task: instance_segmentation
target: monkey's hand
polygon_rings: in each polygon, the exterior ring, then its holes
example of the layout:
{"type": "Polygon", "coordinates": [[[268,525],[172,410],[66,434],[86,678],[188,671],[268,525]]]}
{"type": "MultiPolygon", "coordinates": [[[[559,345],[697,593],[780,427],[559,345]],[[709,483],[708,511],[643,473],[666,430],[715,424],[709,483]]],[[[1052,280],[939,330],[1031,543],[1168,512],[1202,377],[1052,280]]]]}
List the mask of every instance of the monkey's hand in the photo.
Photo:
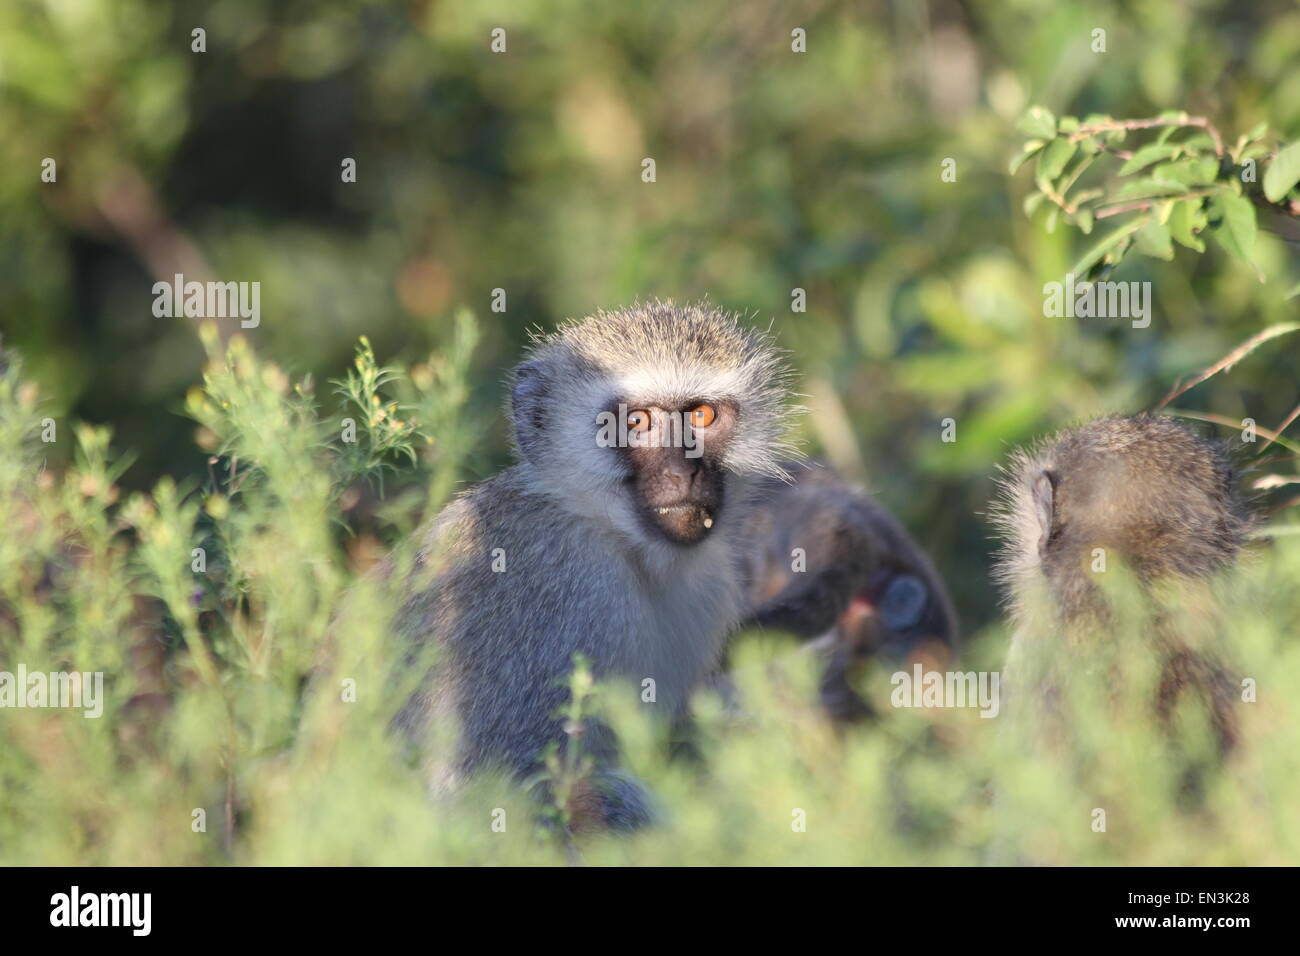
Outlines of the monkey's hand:
{"type": "Polygon", "coordinates": [[[810,576],[808,580],[800,581],[759,606],[747,621],[747,625],[788,632],[805,639],[818,637],[831,629],[850,600],[858,570],[834,567],[810,576]]]}
{"type": "Polygon", "coordinates": [[[603,830],[630,832],[648,826],[662,817],[648,788],[635,777],[625,771],[608,769],[594,771],[577,789],[568,802],[572,829],[576,832],[603,830]]]}

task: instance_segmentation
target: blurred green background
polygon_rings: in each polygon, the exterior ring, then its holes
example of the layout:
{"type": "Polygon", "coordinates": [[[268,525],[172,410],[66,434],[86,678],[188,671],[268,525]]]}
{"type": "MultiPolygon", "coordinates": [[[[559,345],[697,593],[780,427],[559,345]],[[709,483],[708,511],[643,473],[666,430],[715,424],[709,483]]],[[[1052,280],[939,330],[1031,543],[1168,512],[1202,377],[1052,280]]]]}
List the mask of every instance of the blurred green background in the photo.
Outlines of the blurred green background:
{"type": "MultiPolygon", "coordinates": [[[[321,380],[341,376],[362,333],[383,361],[415,360],[450,343],[456,308],[472,308],[483,330],[473,367],[473,402],[483,426],[461,470],[469,482],[509,461],[500,384],[531,328],[648,297],[705,298],[772,326],[800,372],[808,407],[802,441],[878,494],[934,553],[971,630],[996,613],[987,575],[990,531],[983,517],[996,465],[1010,447],[1078,417],[1150,407],[1179,377],[1210,363],[1253,332],[1296,314],[1297,255],[1276,240],[1262,239],[1257,257],[1265,282],[1215,248],[1203,257],[1182,249],[1170,264],[1131,256],[1112,278],[1153,282],[1153,324],[1044,319],[1042,285],[1060,278],[1090,238],[1023,217],[1029,176],[1008,177],[1007,161],[1021,146],[1014,120],[1033,102],[1063,113],[1141,117],[1176,107],[1212,117],[1229,138],[1263,120],[1285,141],[1300,137],[1300,12],[1290,0],[829,2],[388,2],[9,0],[0,7],[0,330],[58,414],[114,426],[115,446],[136,456],[123,484],[148,489],[161,475],[201,476],[206,466],[182,397],[200,378],[204,355],[191,321],[153,317],[151,283],[172,274],[261,283],[261,326],[246,333],[260,355],[321,380]],[[957,443],[939,441],[943,418],[957,420],[957,443]],[[57,183],[40,181],[43,158],[57,160],[57,183]],[[505,28],[507,52],[490,52],[490,32],[505,28]],[[807,53],[791,52],[792,29],[806,29],[807,53]],[[357,160],[357,182],[340,181],[343,158],[357,160]],[[807,312],[791,312],[792,289],[807,290],[807,312]],[[206,30],[206,53],[191,52],[193,28],[206,30]],[[656,160],[657,182],[642,182],[643,158],[656,160]],[[506,312],[490,311],[495,288],[506,290],[506,312]],[[956,160],[956,182],[940,179],[945,158],[956,160]],[[1095,29],[1106,30],[1106,53],[1092,51],[1095,29]]],[[[1296,403],[1296,344],[1284,337],[1183,398],[1180,405],[1275,427],[1296,403]]]]}

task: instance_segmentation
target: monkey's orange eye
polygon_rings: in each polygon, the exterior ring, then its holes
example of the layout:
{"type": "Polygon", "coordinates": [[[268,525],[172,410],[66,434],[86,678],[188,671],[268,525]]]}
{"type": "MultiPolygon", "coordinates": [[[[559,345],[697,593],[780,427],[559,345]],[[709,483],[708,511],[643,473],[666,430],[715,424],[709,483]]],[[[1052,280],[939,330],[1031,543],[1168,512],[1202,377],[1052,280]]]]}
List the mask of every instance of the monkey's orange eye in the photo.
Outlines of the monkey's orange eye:
{"type": "Polygon", "coordinates": [[[637,431],[642,431],[648,428],[651,422],[651,417],[648,411],[644,410],[635,410],[629,412],[627,418],[627,425],[630,430],[637,431]]]}
{"type": "Polygon", "coordinates": [[[702,404],[690,410],[688,414],[690,424],[696,428],[701,428],[709,426],[716,418],[716,410],[710,405],[706,404],[702,404]]]}

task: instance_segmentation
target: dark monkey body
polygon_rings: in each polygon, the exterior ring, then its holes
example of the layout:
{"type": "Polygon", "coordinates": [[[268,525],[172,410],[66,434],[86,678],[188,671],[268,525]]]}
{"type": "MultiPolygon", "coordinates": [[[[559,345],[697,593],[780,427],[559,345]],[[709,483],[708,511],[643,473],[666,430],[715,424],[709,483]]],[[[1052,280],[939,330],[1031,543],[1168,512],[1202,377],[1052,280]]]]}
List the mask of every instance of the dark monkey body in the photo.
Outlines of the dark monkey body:
{"type": "Polygon", "coordinates": [[[854,679],[869,658],[876,657],[899,664],[922,659],[937,668],[951,660],[958,642],[958,621],[943,582],[927,555],[888,511],[860,489],[821,466],[805,468],[791,465],[795,483],[767,481],[762,504],[751,521],[753,544],[746,554],[745,564],[751,608],[742,627],[785,631],[814,642],[824,661],[820,690],[823,706],[836,721],[852,722],[869,715],[869,708],[854,688],[854,679]]]}

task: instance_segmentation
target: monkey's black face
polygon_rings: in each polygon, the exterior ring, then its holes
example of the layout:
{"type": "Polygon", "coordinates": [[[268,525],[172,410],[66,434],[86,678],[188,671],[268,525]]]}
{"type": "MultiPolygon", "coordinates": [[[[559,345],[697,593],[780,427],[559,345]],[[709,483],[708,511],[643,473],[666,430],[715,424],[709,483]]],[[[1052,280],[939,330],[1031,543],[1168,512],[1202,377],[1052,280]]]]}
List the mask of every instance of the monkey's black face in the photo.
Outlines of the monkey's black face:
{"type": "Polygon", "coordinates": [[[723,453],[736,425],[736,409],[728,403],[692,402],[676,408],[642,407],[627,412],[628,444],[620,451],[626,455],[632,471],[627,481],[645,526],[674,544],[693,545],[707,537],[717,525],[724,504],[725,474],[722,465],[723,453]]]}

